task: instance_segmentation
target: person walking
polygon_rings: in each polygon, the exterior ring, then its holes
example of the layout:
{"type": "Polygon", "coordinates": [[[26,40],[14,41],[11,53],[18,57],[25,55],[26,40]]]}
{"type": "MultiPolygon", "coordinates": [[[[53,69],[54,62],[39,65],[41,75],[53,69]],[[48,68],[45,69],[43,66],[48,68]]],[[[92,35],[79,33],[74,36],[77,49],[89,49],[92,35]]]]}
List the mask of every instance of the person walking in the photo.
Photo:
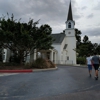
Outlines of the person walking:
{"type": "Polygon", "coordinates": [[[99,55],[98,57],[96,52],[95,51],[93,58],[92,56],[92,61],[95,71],[95,80],[98,80],[98,71],[100,59],[99,55]]]}
{"type": "Polygon", "coordinates": [[[89,75],[91,78],[92,68],[92,61],[91,63],[92,58],[88,53],[88,56],[86,58],[86,63],[88,67],[89,75]]]}

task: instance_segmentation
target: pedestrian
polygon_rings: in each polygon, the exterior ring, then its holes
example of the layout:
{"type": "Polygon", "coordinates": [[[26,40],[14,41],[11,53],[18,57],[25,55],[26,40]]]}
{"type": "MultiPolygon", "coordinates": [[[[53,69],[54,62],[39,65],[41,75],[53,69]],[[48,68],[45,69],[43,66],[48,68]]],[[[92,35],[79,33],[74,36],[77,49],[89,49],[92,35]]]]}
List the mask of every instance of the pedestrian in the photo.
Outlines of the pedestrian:
{"type": "Polygon", "coordinates": [[[92,62],[95,70],[95,80],[98,80],[98,69],[99,67],[100,57],[96,55],[98,54],[95,52],[92,58],[92,62]]]}
{"type": "Polygon", "coordinates": [[[89,75],[91,78],[92,68],[92,60],[91,62],[92,58],[89,53],[88,56],[86,58],[86,63],[88,67],[89,75]]]}

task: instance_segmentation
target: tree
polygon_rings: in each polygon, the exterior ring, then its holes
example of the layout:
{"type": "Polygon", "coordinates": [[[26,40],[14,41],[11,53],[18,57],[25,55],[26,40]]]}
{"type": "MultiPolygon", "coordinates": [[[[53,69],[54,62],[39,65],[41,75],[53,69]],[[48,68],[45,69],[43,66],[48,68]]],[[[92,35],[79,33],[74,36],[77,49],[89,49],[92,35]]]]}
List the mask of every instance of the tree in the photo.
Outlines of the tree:
{"type": "Polygon", "coordinates": [[[89,41],[89,39],[87,35],[85,35],[83,39],[83,43],[88,43],[89,41]]]}
{"type": "Polygon", "coordinates": [[[79,56],[80,49],[79,48],[81,44],[81,36],[80,35],[82,34],[80,30],[76,29],[75,30],[75,34],[77,42],[76,43],[76,51],[78,54],[79,56]]]}
{"type": "Polygon", "coordinates": [[[82,34],[80,30],[76,29],[75,30],[75,34],[77,42],[77,48],[81,43],[81,36],[80,35],[82,34]]]}
{"type": "Polygon", "coordinates": [[[92,55],[94,51],[93,48],[93,44],[90,42],[86,43],[81,43],[81,46],[80,44],[78,51],[79,49],[78,54],[79,52],[79,57],[88,56],[86,55],[91,54],[92,55]]]}
{"type": "Polygon", "coordinates": [[[36,43],[36,48],[39,50],[44,50],[50,49],[54,48],[51,46],[53,41],[53,39],[51,35],[52,31],[51,27],[49,25],[45,24],[46,25],[41,25],[37,32],[37,36],[36,36],[38,41],[36,43]]]}
{"type": "Polygon", "coordinates": [[[93,52],[95,52],[100,55],[100,44],[96,43],[93,43],[93,52]]]}
{"type": "Polygon", "coordinates": [[[0,42],[4,45],[1,46],[4,48],[8,48],[16,55],[20,58],[20,63],[22,63],[23,58],[25,50],[27,52],[28,52],[32,45],[29,45],[33,42],[32,39],[29,35],[29,31],[25,29],[24,25],[21,23],[19,22],[21,21],[15,22],[13,14],[12,14],[11,18],[8,18],[7,21],[4,17],[0,20],[1,26],[1,28],[0,33],[3,39],[4,40],[0,42]]]}
{"type": "Polygon", "coordinates": [[[34,50],[35,49],[48,49],[53,47],[51,45],[53,40],[50,34],[51,34],[52,30],[50,26],[48,25],[43,25],[39,28],[38,26],[37,28],[38,21],[34,22],[33,23],[33,19],[30,19],[28,23],[22,23],[21,24],[20,19],[17,23],[15,19],[14,21],[14,18],[13,13],[10,19],[9,16],[7,20],[6,21],[5,17],[1,18],[0,23],[1,23],[0,30],[1,28],[0,32],[0,36],[2,36],[2,39],[0,41],[0,45],[1,43],[3,48],[8,48],[16,55],[20,58],[20,62],[21,64],[24,58],[25,55],[26,57],[29,53],[30,52],[34,50]]]}

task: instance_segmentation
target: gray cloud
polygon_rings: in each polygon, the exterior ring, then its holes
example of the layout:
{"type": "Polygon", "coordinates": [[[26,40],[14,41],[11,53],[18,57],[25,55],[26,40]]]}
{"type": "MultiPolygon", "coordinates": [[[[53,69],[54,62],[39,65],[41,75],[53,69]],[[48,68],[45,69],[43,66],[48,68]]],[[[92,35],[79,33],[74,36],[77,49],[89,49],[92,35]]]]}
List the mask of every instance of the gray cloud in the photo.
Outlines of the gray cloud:
{"type": "Polygon", "coordinates": [[[97,5],[93,7],[93,10],[100,10],[100,1],[96,1],[97,3],[97,5]]]}
{"type": "MultiPolygon", "coordinates": [[[[36,20],[41,19],[42,21],[42,22],[46,23],[50,22],[49,23],[57,22],[61,23],[63,21],[65,22],[67,18],[68,9],[69,5],[69,1],[71,0],[56,0],[58,1],[54,0],[0,0],[0,15],[5,14],[8,12],[10,14],[14,13],[13,14],[17,17],[15,18],[22,18],[22,20],[25,19],[23,20],[28,21],[29,18],[36,19],[36,20]]],[[[74,7],[75,3],[75,1],[72,1],[73,9],[73,15],[75,11],[76,13],[76,8],[74,7]]],[[[79,15],[75,15],[75,19],[81,18],[80,17],[79,15]]]]}
{"type": "Polygon", "coordinates": [[[92,12],[91,14],[88,15],[87,18],[92,18],[94,16],[92,12]]]}
{"type": "Polygon", "coordinates": [[[88,36],[90,41],[93,43],[99,43],[100,45],[100,27],[99,26],[97,27],[92,28],[94,27],[90,28],[89,28],[82,30],[81,29],[82,35],[80,36],[84,37],[86,34],[88,36]]]}
{"type": "Polygon", "coordinates": [[[76,14],[74,14],[75,21],[76,20],[77,20],[81,18],[82,17],[80,13],[80,15],[76,14]]]}
{"type": "Polygon", "coordinates": [[[85,6],[80,9],[82,10],[86,10],[88,8],[85,6]]]}
{"type": "Polygon", "coordinates": [[[85,35],[94,36],[100,36],[100,27],[95,27],[93,28],[89,28],[82,31],[84,32],[81,32],[85,35]]]}

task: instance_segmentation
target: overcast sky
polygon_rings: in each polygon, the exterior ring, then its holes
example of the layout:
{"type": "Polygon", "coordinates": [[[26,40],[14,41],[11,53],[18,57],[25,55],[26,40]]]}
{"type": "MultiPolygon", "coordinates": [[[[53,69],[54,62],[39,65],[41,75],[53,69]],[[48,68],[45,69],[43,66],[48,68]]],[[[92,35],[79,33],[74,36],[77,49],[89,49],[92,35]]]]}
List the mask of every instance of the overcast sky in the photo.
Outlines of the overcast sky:
{"type": "MultiPolygon", "coordinates": [[[[62,32],[65,28],[66,27],[65,22],[67,19],[67,17],[69,5],[70,0],[0,0],[0,15],[2,18],[2,15],[7,15],[7,11],[8,12],[10,16],[13,13],[15,17],[15,19],[19,19],[22,18],[21,21],[26,22],[28,22],[30,18],[35,20],[36,21],[40,19],[39,24],[39,25],[43,24],[47,24],[51,26],[52,30],[52,33],[58,33],[62,32]]],[[[82,36],[83,38],[86,34],[88,36],[90,41],[93,43],[100,43],[100,0],[71,0],[73,16],[73,18],[75,22],[75,28],[77,28],[82,31],[82,36]]]]}

